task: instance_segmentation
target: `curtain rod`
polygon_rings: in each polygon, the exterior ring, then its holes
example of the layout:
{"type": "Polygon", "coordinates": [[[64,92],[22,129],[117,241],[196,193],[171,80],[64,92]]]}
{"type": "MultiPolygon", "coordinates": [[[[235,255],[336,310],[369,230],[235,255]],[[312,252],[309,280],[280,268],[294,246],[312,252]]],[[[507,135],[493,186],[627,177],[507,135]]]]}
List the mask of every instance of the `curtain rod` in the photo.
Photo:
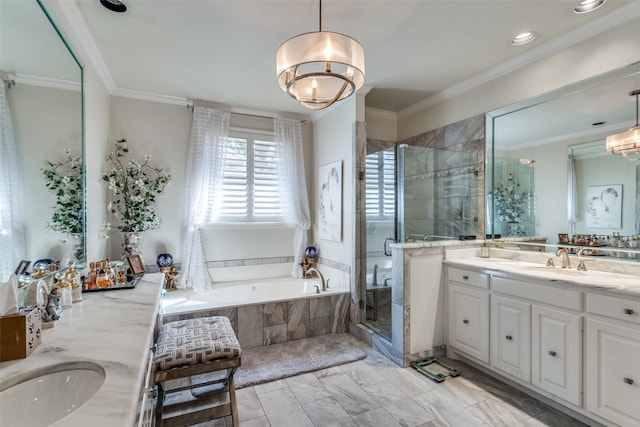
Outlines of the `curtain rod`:
{"type": "MultiPolygon", "coordinates": [[[[246,116],[250,117],[265,118],[283,118],[279,114],[252,110],[247,110],[234,107],[232,106],[230,110],[223,107],[221,108],[221,105],[206,101],[194,100],[187,103],[186,107],[192,111],[193,111],[194,106],[198,106],[210,108],[216,108],[220,109],[227,111],[232,114],[246,116]]],[[[307,124],[307,119],[299,119],[302,124],[307,124]]]]}

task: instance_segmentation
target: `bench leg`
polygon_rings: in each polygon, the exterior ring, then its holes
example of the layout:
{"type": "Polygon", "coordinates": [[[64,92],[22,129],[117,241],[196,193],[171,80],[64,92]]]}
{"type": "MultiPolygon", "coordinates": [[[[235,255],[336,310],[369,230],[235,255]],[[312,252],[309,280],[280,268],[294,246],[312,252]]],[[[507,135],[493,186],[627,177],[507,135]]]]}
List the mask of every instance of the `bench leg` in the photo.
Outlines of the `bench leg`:
{"type": "Polygon", "coordinates": [[[238,413],[237,408],[237,403],[235,393],[235,387],[234,378],[232,374],[229,379],[228,390],[229,388],[229,398],[231,407],[231,411],[232,423],[233,427],[239,427],[238,413]]]}
{"type": "Polygon", "coordinates": [[[163,409],[165,395],[165,392],[162,383],[158,383],[156,384],[158,392],[156,407],[156,416],[155,427],[162,427],[163,409]]]}

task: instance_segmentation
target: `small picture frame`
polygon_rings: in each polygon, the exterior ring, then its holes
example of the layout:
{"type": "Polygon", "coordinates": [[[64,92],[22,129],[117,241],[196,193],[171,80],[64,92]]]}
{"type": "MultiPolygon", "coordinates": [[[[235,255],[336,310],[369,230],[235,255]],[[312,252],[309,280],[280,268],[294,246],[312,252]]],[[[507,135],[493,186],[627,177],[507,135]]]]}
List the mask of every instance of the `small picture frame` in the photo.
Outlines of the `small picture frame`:
{"type": "Polygon", "coordinates": [[[31,261],[27,260],[21,260],[18,266],[15,271],[15,275],[18,276],[22,274],[26,273],[28,268],[31,263],[31,261]]]}
{"type": "Polygon", "coordinates": [[[135,255],[128,256],[125,258],[133,276],[137,276],[141,275],[145,273],[145,268],[143,263],[139,255],[135,254],[135,255]]]}
{"type": "Polygon", "coordinates": [[[568,234],[564,233],[559,233],[558,236],[558,242],[561,243],[569,243],[569,241],[568,234]]]}

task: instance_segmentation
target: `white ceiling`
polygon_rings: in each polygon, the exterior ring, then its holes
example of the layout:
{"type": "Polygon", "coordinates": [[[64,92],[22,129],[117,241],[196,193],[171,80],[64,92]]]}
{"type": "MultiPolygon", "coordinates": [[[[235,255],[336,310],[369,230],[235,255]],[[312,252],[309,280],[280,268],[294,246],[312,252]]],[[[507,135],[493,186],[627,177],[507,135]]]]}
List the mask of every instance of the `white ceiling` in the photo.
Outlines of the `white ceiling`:
{"type": "MultiPolygon", "coordinates": [[[[277,112],[310,113],[282,92],[277,85],[275,73],[275,54],[280,44],[297,34],[318,30],[318,0],[125,0],[129,10],[122,14],[112,12],[101,6],[98,0],[75,0],[89,29],[118,92],[139,91],[168,96],[212,101],[237,107],[277,112]]],[[[366,66],[366,86],[372,89],[366,97],[366,106],[399,113],[417,103],[510,61],[532,54],[561,37],[595,20],[605,21],[611,12],[635,0],[608,0],[604,6],[592,13],[579,15],[572,12],[577,0],[502,0],[494,1],[472,0],[323,0],[322,30],[348,34],[364,46],[366,66]],[[536,31],[540,36],[531,44],[517,47],[510,44],[513,35],[526,30],[536,31]]]]}

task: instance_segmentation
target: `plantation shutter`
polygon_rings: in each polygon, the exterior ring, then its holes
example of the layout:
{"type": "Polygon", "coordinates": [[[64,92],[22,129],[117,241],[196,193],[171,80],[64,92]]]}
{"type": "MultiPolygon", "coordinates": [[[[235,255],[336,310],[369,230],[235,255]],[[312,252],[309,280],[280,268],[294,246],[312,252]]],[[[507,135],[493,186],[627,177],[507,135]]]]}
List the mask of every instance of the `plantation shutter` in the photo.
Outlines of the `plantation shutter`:
{"type": "Polygon", "coordinates": [[[386,219],[393,218],[395,211],[395,156],[393,150],[384,150],[366,156],[365,173],[365,210],[367,217],[375,219],[386,219]]]}
{"type": "Polygon", "coordinates": [[[225,145],[223,178],[220,208],[218,217],[221,222],[282,222],[282,210],[278,186],[280,185],[276,171],[277,157],[275,143],[264,138],[257,139],[252,135],[227,137],[225,145]]]}

